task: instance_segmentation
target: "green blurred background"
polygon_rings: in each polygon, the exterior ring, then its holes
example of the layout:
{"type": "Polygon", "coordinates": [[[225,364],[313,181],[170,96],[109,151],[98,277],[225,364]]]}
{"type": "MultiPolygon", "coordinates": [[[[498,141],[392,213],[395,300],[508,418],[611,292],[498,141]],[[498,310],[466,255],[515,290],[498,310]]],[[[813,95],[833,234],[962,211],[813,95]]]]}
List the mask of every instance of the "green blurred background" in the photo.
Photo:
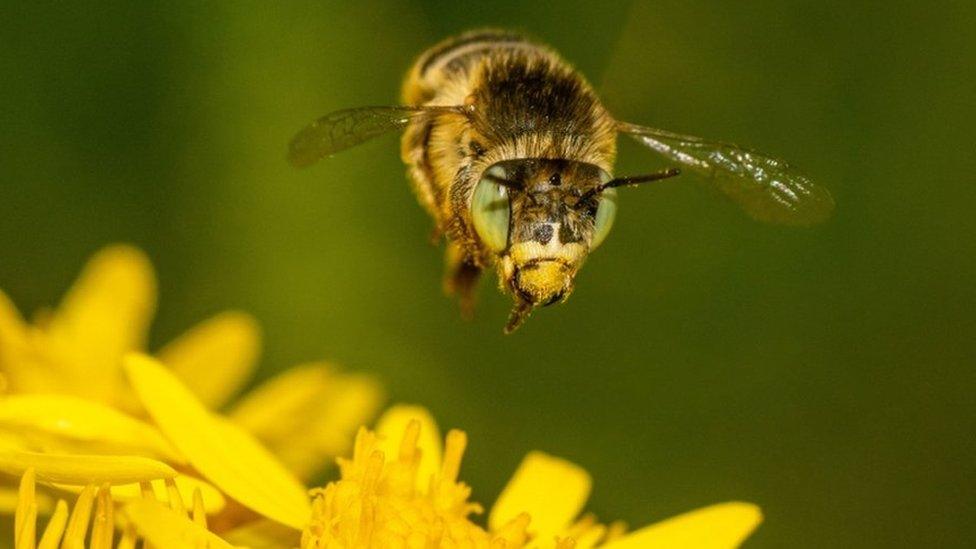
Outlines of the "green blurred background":
{"type": "MultiPolygon", "coordinates": [[[[974,470],[976,291],[976,163],[973,152],[976,93],[976,4],[965,2],[861,6],[847,2],[594,2],[465,4],[446,0],[397,1],[276,3],[118,2],[0,6],[0,286],[26,311],[57,300],[89,254],[108,242],[131,241],[150,252],[161,278],[161,306],[153,340],[162,343],[213,312],[232,307],[254,312],[267,332],[262,378],[299,361],[323,357],[382,377],[393,399],[424,403],[447,426],[464,427],[471,441],[463,472],[481,502],[491,502],[524,453],[536,447],[580,462],[596,477],[590,510],[637,526],[712,502],[738,498],[762,504],[767,520],[747,547],[970,547],[976,533],[974,470]],[[624,193],[615,231],[580,274],[577,291],[567,304],[540,311],[514,336],[500,334],[510,302],[486,282],[477,320],[465,324],[440,290],[441,250],[427,243],[431,224],[410,193],[392,135],[300,172],[284,162],[286,142],[301,125],[337,107],[396,103],[402,76],[416,54],[447,35],[486,24],[524,29],[551,43],[590,77],[618,118],[746,144],[789,158],[831,189],[839,206],[832,221],[814,230],[792,230],[759,225],[691,180],[624,193]]],[[[664,164],[648,152],[622,141],[619,173],[642,172],[664,164]]]]}

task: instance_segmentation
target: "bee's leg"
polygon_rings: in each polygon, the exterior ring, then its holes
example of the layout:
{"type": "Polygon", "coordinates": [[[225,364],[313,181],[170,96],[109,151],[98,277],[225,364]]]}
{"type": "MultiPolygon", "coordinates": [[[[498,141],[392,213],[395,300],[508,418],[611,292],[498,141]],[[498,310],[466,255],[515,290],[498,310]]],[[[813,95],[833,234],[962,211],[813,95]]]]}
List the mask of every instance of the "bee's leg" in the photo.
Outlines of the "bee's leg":
{"type": "Polygon", "coordinates": [[[445,256],[445,270],[443,282],[444,291],[448,296],[457,297],[463,319],[468,320],[473,319],[476,302],[478,283],[482,269],[473,262],[459,245],[449,241],[445,256]]]}
{"type": "Polygon", "coordinates": [[[519,298],[517,298],[513,307],[506,325],[502,331],[506,334],[511,334],[521,326],[533,310],[533,305],[530,303],[519,298]]]}

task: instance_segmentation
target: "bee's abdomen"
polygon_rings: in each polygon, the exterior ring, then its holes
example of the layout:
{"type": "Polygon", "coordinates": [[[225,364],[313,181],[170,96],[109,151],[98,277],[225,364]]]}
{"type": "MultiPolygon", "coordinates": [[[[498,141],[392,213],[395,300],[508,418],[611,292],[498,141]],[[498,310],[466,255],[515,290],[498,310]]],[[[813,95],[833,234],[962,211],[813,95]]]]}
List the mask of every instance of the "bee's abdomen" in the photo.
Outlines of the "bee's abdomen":
{"type": "Polygon", "coordinates": [[[445,40],[424,52],[416,61],[406,80],[403,92],[405,103],[417,105],[431,101],[445,83],[453,78],[467,74],[484,56],[503,50],[533,50],[541,48],[519,33],[495,29],[486,29],[468,32],[445,40]]]}
{"type": "Polygon", "coordinates": [[[470,32],[443,42],[427,51],[418,62],[421,76],[426,76],[429,71],[444,70],[452,65],[459,67],[466,58],[483,54],[500,46],[516,46],[530,44],[523,36],[514,32],[498,30],[484,30],[470,32]]]}

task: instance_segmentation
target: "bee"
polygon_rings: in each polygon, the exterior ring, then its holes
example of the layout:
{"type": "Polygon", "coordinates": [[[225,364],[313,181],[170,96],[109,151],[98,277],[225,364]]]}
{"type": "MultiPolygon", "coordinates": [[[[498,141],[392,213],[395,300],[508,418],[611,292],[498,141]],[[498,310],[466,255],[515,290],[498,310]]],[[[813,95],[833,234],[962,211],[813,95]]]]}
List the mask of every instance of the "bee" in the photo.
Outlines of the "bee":
{"type": "Polygon", "coordinates": [[[566,300],[573,290],[575,277],[589,254],[605,240],[612,227],[618,205],[617,189],[668,179],[687,169],[730,198],[756,220],[789,225],[810,225],[826,220],[835,206],[830,193],[782,160],[736,146],[619,121],[608,112],[589,83],[551,48],[515,32],[483,29],[448,39],[423,52],[408,72],[402,91],[403,105],[354,108],[332,112],[306,126],[290,142],[290,163],[302,167],[388,132],[404,129],[400,153],[418,200],[435,222],[435,236],[447,239],[444,291],[458,298],[463,314],[472,314],[477,283],[483,270],[495,266],[501,291],[511,295],[515,302],[504,333],[515,331],[535,308],[566,300]],[[675,166],[645,175],[613,177],[617,134],[625,134],[672,162],[675,166]]]}

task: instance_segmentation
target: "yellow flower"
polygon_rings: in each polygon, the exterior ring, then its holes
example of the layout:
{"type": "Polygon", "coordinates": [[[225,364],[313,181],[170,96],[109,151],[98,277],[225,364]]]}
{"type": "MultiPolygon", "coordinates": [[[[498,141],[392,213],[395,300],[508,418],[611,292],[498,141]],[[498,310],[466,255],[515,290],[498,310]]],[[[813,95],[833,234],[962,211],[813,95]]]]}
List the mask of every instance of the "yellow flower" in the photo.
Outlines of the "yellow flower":
{"type": "Polygon", "coordinates": [[[335,457],[347,453],[357,428],[375,417],[383,400],[382,391],[378,383],[364,375],[338,373],[336,369],[326,363],[311,363],[293,367],[253,389],[227,411],[228,419],[256,436],[293,472],[301,479],[308,480],[331,463],[335,457]]]}
{"type": "Polygon", "coordinates": [[[588,473],[570,462],[535,451],[527,455],[489,513],[487,530],[473,523],[468,516],[482,512],[479,505],[467,502],[471,489],[457,479],[467,439],[463,431],[453,430],[446,435],[443,460],[435,459],[440,453],[436,435],[421,437],[421,432],[436,433],[438,428],[425,410],[411,407],[392,407],[381,420],[376,434],[361,428],[358,435],[352,460],[340,460],[342,478],[316,493],[311,524],[304,530],[301,549],[392,547],[530,547],[585,548],[598,546],[616,549],[649,548],[737,548],[762,520],[756,505],[734,502],[707,507],[624,535],[622,525],[602,526],[589,516],[576,520],[589,494],[591,482],[588,473]],[[420,471],[434,471],[425,477],[420,471]]]}
{"type": "Polygon", "coordinates": [[[392,547],[464,547],[479,548],[502,547],[522,547],[528,538],[526,529],[531,520],[529,514],[521,513],[494,531],[487,531],[470,520],[469,515],[483,511],[480,505],[469,502],[470,488],[457,480],[466,441],[465,433],[454,430],[447,434],[444,458],[438,471],[431,475],[427,486],[422,485],[418,474],[422,453],[418,445],[421,430],[420,421],[411,420],[405,430],[400,446],[388,462],[377,435],[363,428],[358,435],[352,460],[340,460],[342,478],[315,492],[312,517],[302,536],[301,549],[392,547]]]}
{"type": "MultiPolygon", "coordinates": [[[[0,371],[7,396],[0,399],[0,437],[13,438],[24,448],[53,451],[145,455],[178,464],[185,460],[157,430],[131,414],[140,412],[122,373],[122,357],[129,352],[144,351],[149,327],[156,305],[156,282],[151,263],[139,249],[121,245],[102,249],[89,262],[57,308],[41,314],[33,325],[25,322],[7,297],[0,291],[0,371]]],[[[364,376],[339,374],[329,364],[317,363],[299,367],[255,389],[231,406],[229,416],[267,444],[299,477],[308,478],[330,459],[346,451],[357,427],[374,416],[381,402],[381,391],[373,380],[364,376]]],[[[246,313],[224,312],[204,321],[158,351],[157,356],[209,409],[225,407],[252,375],[260,348],[260,333],[256,322],[246,313]]]]}
{"type": "Polygon", "coordinates": [[[588,516],[577,518],[590,492],[591,481],[586,471],[566,461],[537,452],[529,453],[496,502],[484,528],[470,519],[483,511],[480,505],[469,501],[470,488],[458,480],[467,435],[457,429],[448,433],[442,448],[435,420],[422,408],[395,406],[380,419],[376,432],[360,429],[351,459],[340,461],[341,478],[312,493],[312,500],[298,481],[246,431],[207,410],[173,374],[151,357],[134,355],[126,359],[125,368],[141,401],[160,429],[203,476],[243,506],[290,529],[260,521],[252,524],[234,523],[224,537],[234,543],[266,547],[288,547],[346,549],[400,547],[484,547],[489,548],[546,547],[607,547],[613,549],[655,547],[736,548],[762,520],[760,510],[752,504],[733,502],[707,507],[624,535],[622,526],[604,527],[588,516]]]}
{"type": "Polygon", "coordinates": [[[622,525],[603,526],[590,516],[579,517],[590,491],[590,475],[572,463],[535,451],[526,457],[482,524],[472,519],[483,507],[469,501],[471,489],[458,480],[467,437],[461,430],[448,432],[443,447],[436,423],[423,408],[395,407],[385,414],[373,432],[360,428],[351,459],[340,460],[340,479],[310,493],[300,480],[347,446],[353,427],[362,425],[379,403],[379,391],[369,379],[335,375],[325,364],[298,367],[261,386],[235,405],[226,406],[252,369],[259,344],[255,322],[242,313],[224,313],[198,326],[152,357],[141,353],[155,302],[155,283],[149,262],[135,249],[115,246],[95,256],[57,310],[42,314],[29,326],[0,292],[0,386],[10,393],[0,397],[0,472],[22,480],[13,499],[0,490],[0,502],[14,502],[16,548],[37,546],[37,514],[52,514],[40,538],[40,546],[81,547],[87,537],[93,547],[113,547],[117,523],[123,528],[117,546],[132,547],[138,537],[155,547],[230,547],[230,543],[255,547],[359,549],[377,547],[443,547],[538,548],[737,547],[762,519],[755,505],[732,502],[708,507],[626,534],[622,525]],[[70,519],[65,494],[79,494],[70,519]],[[190,519],[184,503],[192,493],[190,519]],[[92,506],[96,517],[89,533],[92,506]],[[213,411],[228,406],[226,416],[213,411]]]}
{"type": "MultiPolygon", "coordinates": [[[[127,246],[111,246],[94,255],[56,309],[36,314],[37,320],[32,326],[24,321],[6,296],[0,293],[0,366],[13,393],[36,393],[72,395],[116,406],[129,405],[121,370],[121,357],[128,352],[145,349],[150,322],[156,307],[156,281],[151,264],[141,251],[127,246]]],[[[241,385],[253,367],[258,353],[257,325],[248,315],[229,312],[211,319],[175,342],[161,353],[172,357],[171,366],[190,386],[216,388],[216,393],[201,391],[201,397],[219,405],[241,385]],[[211,368],[195,368],[201,361],[215,358],[220,361],[211,368]],[[190,346],[196,347],[194,353],[180,352],[190,346]],[[219,383],[210,378],[215,375],[223,376],[219,383]]]]}
{"type": "Polygon", "coordinates": [[[38,529],[39,499],[34,487],[39,473],[30,467],[21,475],[14,525],[14,549],[82,549],[90,535],[90,549],[133,549],[139,539],[145,540],[146,546],[153,545],[164,548],[197,548],[228,549],[232,546],[209,531],[201,493],[195,491],[188,517],[186,508],[175,485],[168,481],[169,491],[168,506],[158,502],[148,486],[142,497],[127,504],[120,519],[124,526],[117,542],[115,532],[117,522],[110,483],[106,481],[96,490],[95,483],[85,486],[70,511],[66,500],[60,498],[50,512],[50,517],[43,530],[38,529]]]}
{"type": "Polygon", "coordinates": [[[211,483],[237,502],[282,524],[298,529],[302,528],[308,520],[310,505],[305,487],[285,466],[252,435],[239,426],[212,412],[169,370],[156,360],[144,355],[130,355],[125,361],[126,370],[136,393],[150,416],[192,467],[211,483]]]}

